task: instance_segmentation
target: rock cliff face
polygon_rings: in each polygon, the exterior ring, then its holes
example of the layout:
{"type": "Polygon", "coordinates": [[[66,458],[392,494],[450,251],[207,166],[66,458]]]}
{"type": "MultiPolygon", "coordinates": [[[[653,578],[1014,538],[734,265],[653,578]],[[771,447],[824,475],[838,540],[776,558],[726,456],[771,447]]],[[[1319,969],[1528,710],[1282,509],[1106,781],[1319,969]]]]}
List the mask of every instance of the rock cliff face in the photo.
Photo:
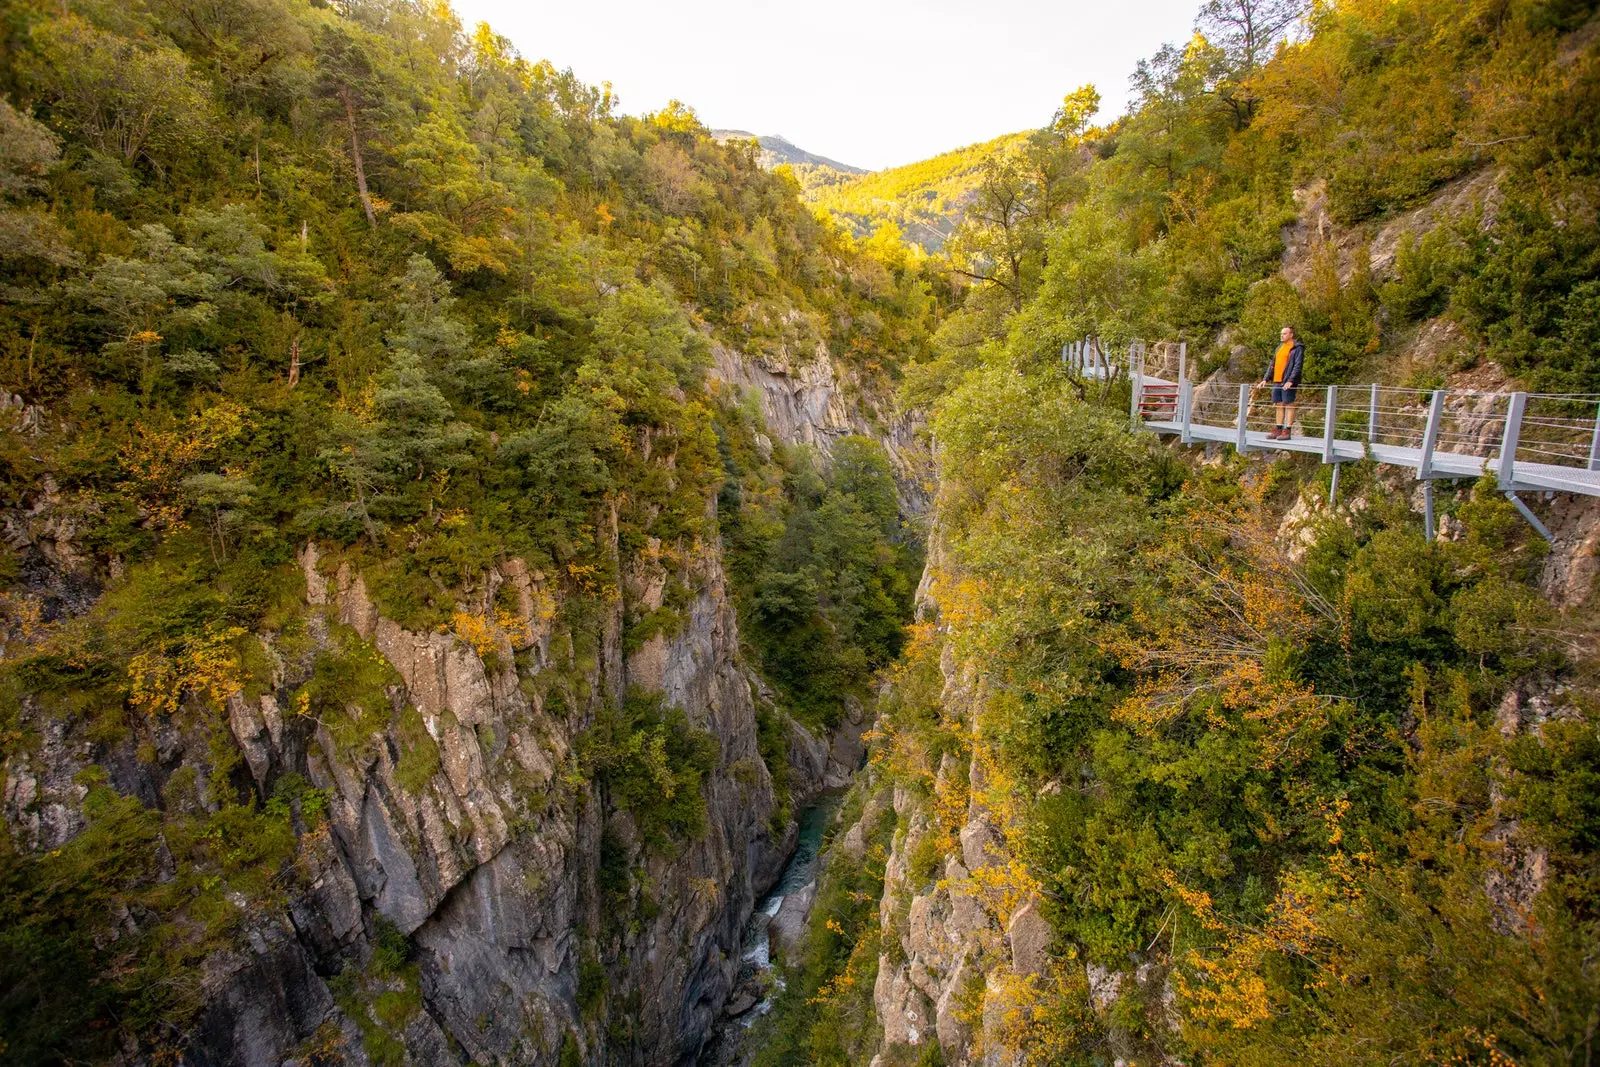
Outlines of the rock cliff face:
{"type": "MultiPolygon", "coordinates": [[[[421,1009],[398,1021],[406,1062],[555,1063],[564,1043],[576,1044],[584,1063],[692,1063],[735,978],[741,926],[782,865],[787,842],[769,826],[775,799],[758,751],[752,685],[737,657],[737,628],[714,550],[686,563],[681,577],[697,590],[675,637],[658,636],[624,656],[619,612],[605,624],[597,661],[577,664],[570,640],[552,641],[553,600],[541,576],[514,559],[488,574],[477,593],[486,606],[508,585],[518,619],[479,652],[453,634],[410,631],[380,614],[349,564],[329,565],[311,543],[301,556],[310,647],[296,656],[262,638],[275,667],[270,691],[229,698],[226,718],[252,783],[265,798],[286,773],[300,774],[328,795],[327,833],[311,836],[285,907],[251,907],[241,948],[208,962],[206,1003],[189,1059],[199,1064],[281,1065],[330,1023],[339,1029],[348,1060],[365,1063],[370,1048],[361,1007],[339,1000],[333,975],[369,956],[379,916],[411,939],[419,966],[421,1009]],[[657,691],[717,739],[719,754],[706,786],[708,833],[668,854],[643,849],[626,813],[609,813],[599,786],[568,774],[571,745],[605,694],[618,698],[623,682],[657,691]],[[420,784],[400,771],[402,740],[395,726],[354,747],[285,705],[334,627],[347,627],[377,650],[402,680],[388,692],[395,707],[414,706],[438,751],[437,769],[420,784]],[[635,871],[626,900],[603,896],[596,880],[607,847],[635,871]],[[583,974],[598,961],[605,978],[583,974]]],[[[177,766],[205,766],[205,738],[172,736],[154,767],[71,734],[59,725],[36,755],[6,770],[6,816],[25,843],[48,849],[81,829],[75,773],[92,762],[106,766],[120,789],[155,800],[177,766]]],[[[629,582],[647,606],[659,606],[665,570],[644,566],[629,582]]],[[[823,767],[795,767],[798,791],[818,789],[823,767]]]]}
{"type": "MultiPolygon", "coordinates": [[[[771,696],[740,659],[737,623],[714,542],[685,558],[654,544],[620,568],[622,587],[581,635],[563,620],[559,586],[517,558],[500,563],[464,590],[459,609],[486,622],[482,634],[409,629],[381,612],[358,569],[309,542],[297,558],[303,585],[292,639],[276,632],[251,635],[270,666],[270,683],[231,695],[214,730],[153,720],[138,736],[106,743],[81,721],[52,716],[24,698],[23,712],[42,741],[4,766],[3,814],[17,845],[32,851],[55,849],[85,829],[83,770],[103,767],[114,789],[154,809],[189,804],[198,815],[218,810],[212,777],[219,738],[238,747],[231,785],[266,802],[287,781],[302,781],[324,798],[325,821],[294,812],[301,845],[281,894],[234,902],[242,918],[229,946],[206,957],[200,1013],[184,1054],[191,1064],[271,1066],[315,1062],[331,1046],[350,1064],[570,1064],[693,1064],[737,981],[742,928],[793,847],[795,826],[772,826],[777,800],[759,749],[755,706],[771,696]],[[716,739],[715,767],[705,776],[706,833],[668,848],[647,848],[631,814],[609,804],[603,785],[578,770],[574,743],[604,705],[643,690],[716,739]],[[295,704],[322,652],[354,648],[381,661],[388,676],[386,724],[354,739],[295,704]],[[661,609],[670,586],[678,624],[639,642],[626,640],[623,604],[644,615],[661,609]],[[384,939],[398,930],[411,953],[405,975],[363,979],[384,939]],[[419,744],[436,757],[409,759],[419,744]]],[[[719,348],[716,371],[732,385],[759,391],[772,434],[822,449],[849,432],[876,435],[891,451],[907,502],[920,507],[916,443],[905,420],[880,433],[856,396],[847,398],[825,350],[799,369],[768,367],[719,348]]],[[[61,503],[48,495],[4,517],[7,541],[39,573],[24,575],[50,620],[83,614],[101,594],[61,503]]],[[[797,811],[818,789],[848,784],[861,758],[865,715],[858,706],[834,737],[817,737],[788,720],[789,785],[797,811]]],[[[150,1049],[127,1048],[122,1063],[150,1063],[150,1049]]]]}
{"type": "Polygon", "coordinates": [[[740,390],[752,391],[759,397],[768,429],[784,441],[815,446],[826,456],[835,440],[852,434],[876,438],[889,455],[899,492],[902,511],[909,515],[923,513],[929,505],[930,477],[927,448],[918,435],[918,421],[913,414],[889,414],[887,404],[875,401],[829,357],[826,347],[819,343],[813,351],[783,358],[753,357],[721,345],[713,345],[713,372],[718,378],[740,390]]]}

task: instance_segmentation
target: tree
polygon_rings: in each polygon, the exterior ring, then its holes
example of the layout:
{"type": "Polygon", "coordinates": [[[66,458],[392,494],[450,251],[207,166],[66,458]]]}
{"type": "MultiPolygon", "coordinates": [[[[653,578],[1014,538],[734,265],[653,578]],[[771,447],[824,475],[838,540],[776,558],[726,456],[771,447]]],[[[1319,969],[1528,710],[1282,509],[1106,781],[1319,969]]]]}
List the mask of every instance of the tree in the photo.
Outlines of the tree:
{"type": "Polygon", "coordinates": [[[1306,0],[1206,0],[1196,19],[1196,30],[1225,51],[1233,78],[1239,80],[1254,72],[1268,53],[1285,35],[1291,26],[1304,15],[1307,7],[1306,0]]]}
{"type": "Polygon", "coordinates": [[[229,536],[246,524],[249,508],[258,492],[257,486],[248,478],[240,475],[208,472],[189,476],[184,479],[183,486],[192,503],[209,514],[208,537],[214,561],[219,564],[227,561],[229,536]]]}
{"type": "Polygon", "coordinates": [[[209,68],[222,84],[223,92],[232,99],[259,98],[267,92],[283,66],[309,50],[311,37],[286,0],[154,0],[151,6],[166,33],[187,52],[198,58],[201,69],[209,68]]]}
{"type": "Polygon", "coordinates": [[[333,25],[324,28],[318,39],[318,49],[316,90],[322,98],[332,101],[336,116],[343,121],[349,142],[359,198],[370,228],[376,229],[377,217],[367,180],[365,161],[361,148],[360,121],[377,90],[374,63],[364,44],[353,31],[343,26],[333,25]]]}
{"type": "Polygon", "coordinates": [[[151,358],[175,332],[193,329],[211,320],[216,307],[211,301],[220,287],[221,278],[203,269],[202,253],[179,242],[164,225],[147,223],[134,233],[135,257],[108,256],[87,280],[73,284],[70,290],[110,319],[114,339],[103,344],[103,351],[122,362],[124,373],[135,368],[142,379],[153,369],[151,358]]]}
{"type": "Polygon", "coordinates": [[[1033,220],[1029,178],[1022,161],[1015,156],[987,158],[983,163],[980,178],[962,222],[948,243],[956,274],[1004,292],[1011,309],[1020,310],[1031,292],[1029,273],[1031,254],[1037,247],[1037,228],[1030,225],[1033,220]]]}
{"type": "Polygon", "coordinates": [[[62,126],[127,167],[143,159],[162,175],[181,156],[200,151],[212,130],[212,105],[206,89],[192,77],[187,58],[180,50],[160,45],[147,45],[99,29],[80,18],[70,15],[40,24],[32,33],[39,57],[31,66],[32,78],[50,104],[53,118],[62,126]]]}
{"type": "Polygon", "coordinates": [[[1075,144],[1081,141],[1095,115],[1099,112],[1102,100],[1094,84],[1085,84],[1064,97],[1062,106],[1057,109],[1050,125],[1051,130],[1071,143],[1075,144]]]}
{"type": "Polygon", "coordinates": [[[465,325],[452,313],[457,303],[448,281],[428,257],[416,253],[408,259],[406,273],[394,283],[401,328],[388,339],[392,347],[414,358],[434,380],[464,403],[494,408],[509,403],[517,395],[509,372],[497,349],[482,349],[475,345],[465,325]]]}

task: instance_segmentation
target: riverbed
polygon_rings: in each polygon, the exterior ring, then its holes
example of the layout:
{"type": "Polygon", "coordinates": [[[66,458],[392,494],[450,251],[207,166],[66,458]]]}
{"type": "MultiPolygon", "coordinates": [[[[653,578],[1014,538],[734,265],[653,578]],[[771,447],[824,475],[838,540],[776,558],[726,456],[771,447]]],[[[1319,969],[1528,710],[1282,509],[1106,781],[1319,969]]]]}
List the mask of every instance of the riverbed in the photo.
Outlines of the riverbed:
{"type": "Polygon", "coordinates": [[[772,927],[787,900],[809,904],[808,894],[814,894],[821,849],[826,832],[843,799],[845,789],[824,791],[799,813],[796,846],[773,889],[758,902],[743,933],[740,976],[731,1004],[737,1009],[741,991],[758,987],[767,990],[765,995],[727,1021],[702,1058],[702,1067],[725,1067],[745,1062],[747,1051],[741,1048],[744,1031],[772,1009],[772,997],[782,989],[782,979],[772,966],[772,927]]]}

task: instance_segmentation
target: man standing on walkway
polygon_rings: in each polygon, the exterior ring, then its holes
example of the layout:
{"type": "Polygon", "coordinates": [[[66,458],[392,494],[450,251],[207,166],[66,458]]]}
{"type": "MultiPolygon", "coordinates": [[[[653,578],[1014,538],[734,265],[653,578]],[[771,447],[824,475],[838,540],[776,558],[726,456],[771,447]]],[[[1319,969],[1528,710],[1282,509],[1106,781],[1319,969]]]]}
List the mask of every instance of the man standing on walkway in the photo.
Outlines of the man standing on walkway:
{"type": "Polygon", "coordinates": [[[1271,385],[1273,402],[1276,412],[1277,423],[1268,438],[1272,440],[1288,440],[1291,436],[1296,410],[1296,388],[1303,372],[1304,345],[1296,339],[1293,327],[1284,326],[1280,335],[1281,342],[1263,376],[1261,385],[1271,385]]]}

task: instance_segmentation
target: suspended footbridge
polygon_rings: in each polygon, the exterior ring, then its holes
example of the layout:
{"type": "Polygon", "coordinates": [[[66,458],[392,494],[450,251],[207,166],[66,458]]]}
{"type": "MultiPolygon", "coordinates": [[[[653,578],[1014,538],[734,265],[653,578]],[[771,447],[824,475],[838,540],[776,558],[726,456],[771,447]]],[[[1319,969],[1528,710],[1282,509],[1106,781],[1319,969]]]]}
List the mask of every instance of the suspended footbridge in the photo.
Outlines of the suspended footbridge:
{"type": "Polygon", "coordinates": [[[1062,360],[1082,377],[1111,381],[1126,374],[1131,384],[1130,419],[1134,427],[1177,437],[1186,445],[1213,442],[1232,445],[1238,451],[1288,451],[1314,455],[1334,467],[1329,499],[1336,497],[1340,464],[1367,460],[1411,469],[1424,484],[1424,518],[1428,539],[1434,536],[1433,481],[1494,476],[1498,487],[1547,540],[1551,535],[1518,494],[1523,492],[1568,493],[1600,497],[1600,394],[1560,394],[1403,388],[1376,384],[1299,386],[1295,424],[1288,439],[1267,436],[1276,416],[1269,389],[1252,382],[1190,381],[1185,344],[1130,345],[1125,356],[1112,357],[1096,340],[1090,339],[1063,347],[1062,360]]]}

